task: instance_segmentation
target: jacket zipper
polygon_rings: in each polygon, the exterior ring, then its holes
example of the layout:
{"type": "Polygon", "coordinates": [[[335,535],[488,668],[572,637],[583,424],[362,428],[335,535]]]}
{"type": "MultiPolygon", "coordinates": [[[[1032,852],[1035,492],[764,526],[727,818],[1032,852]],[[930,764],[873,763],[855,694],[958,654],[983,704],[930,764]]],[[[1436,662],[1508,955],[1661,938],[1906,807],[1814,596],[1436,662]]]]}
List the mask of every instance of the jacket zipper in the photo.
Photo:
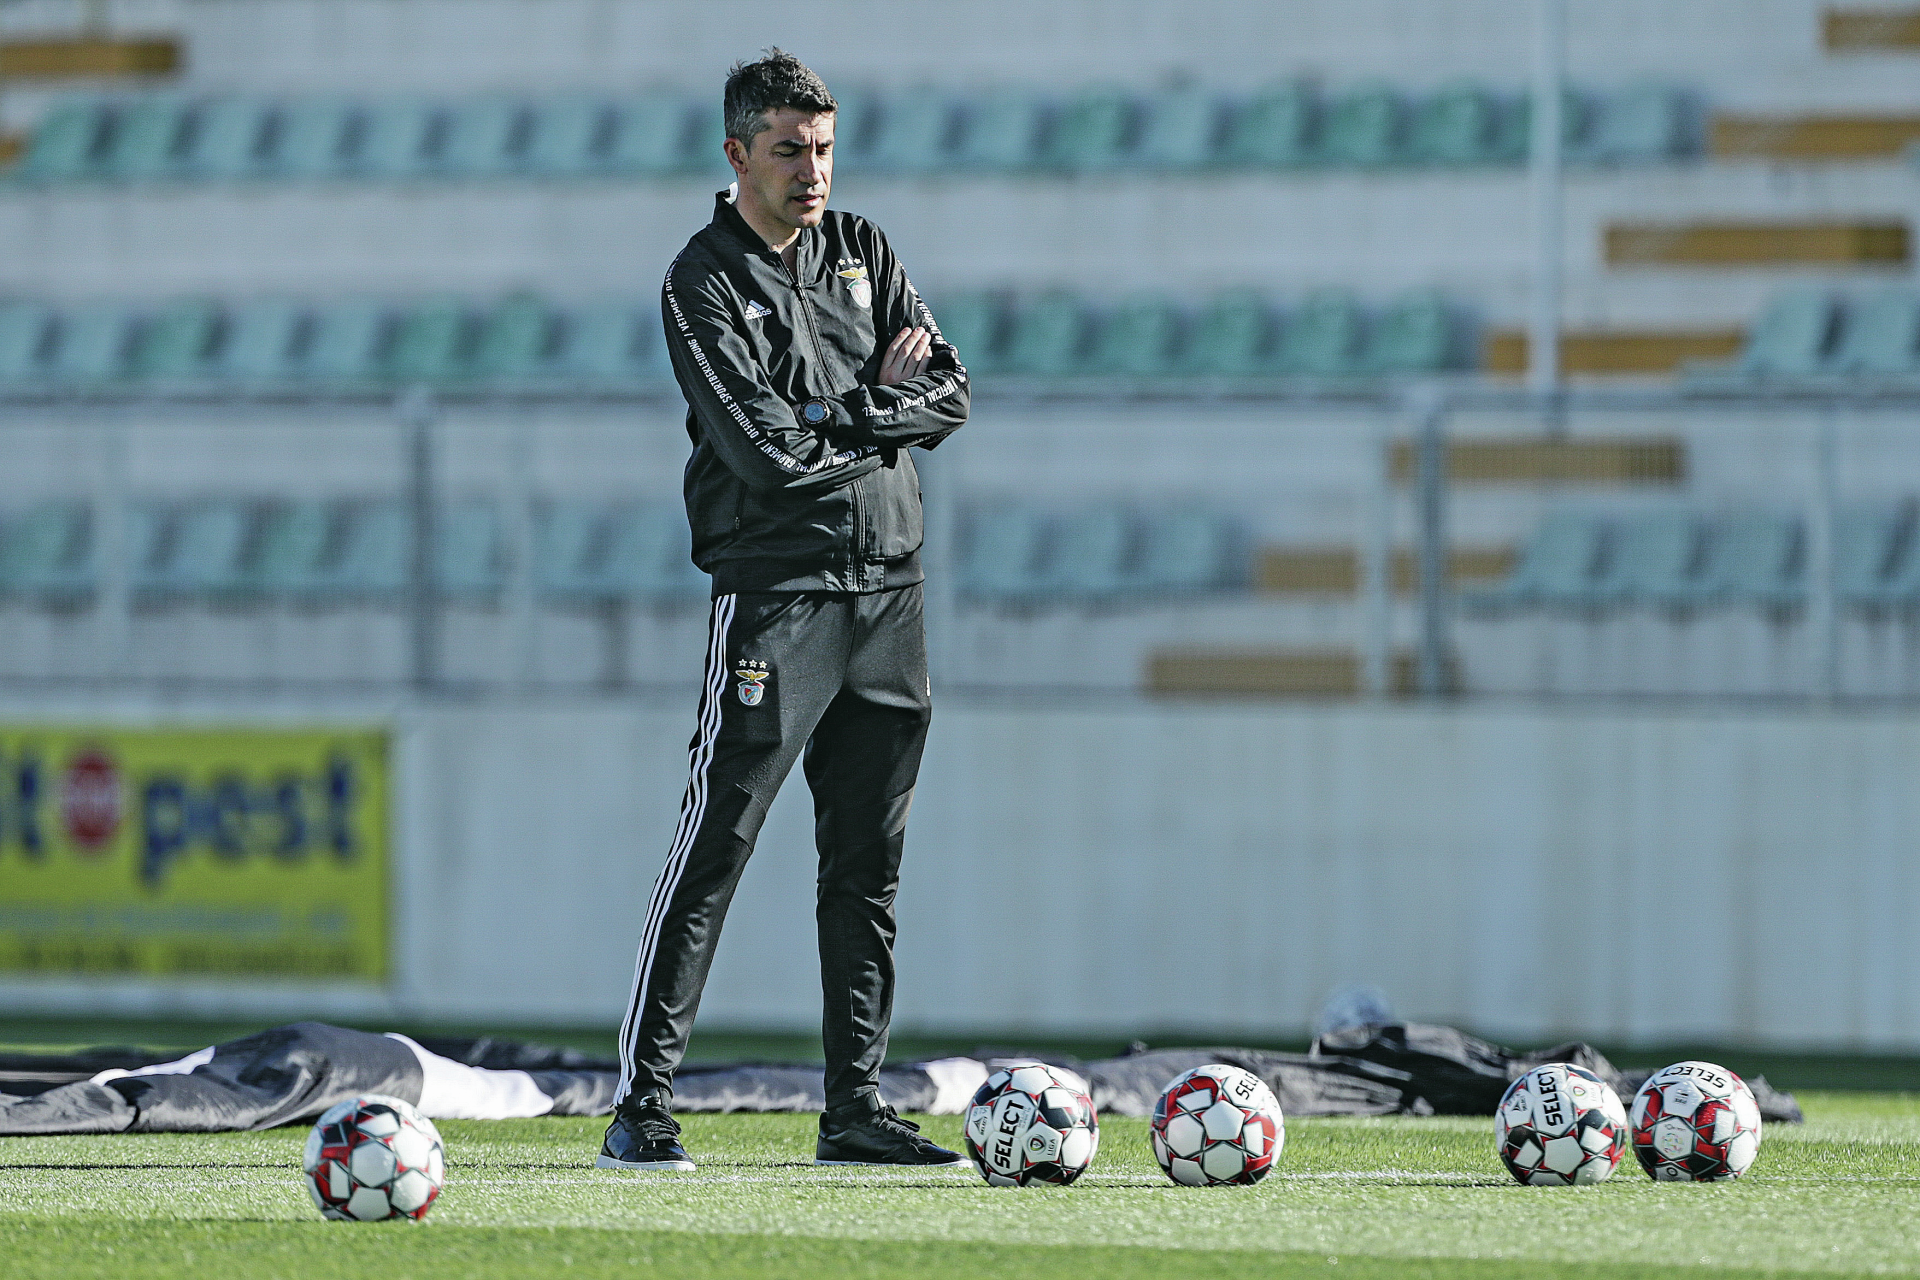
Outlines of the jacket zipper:
{"type": "MultiPolygon", "coordinates": [[[[855,589],[865,585],[864,545],[865,541],[865,516],[860,479],[850,485],[853,524],[849,548],[849,574],[855,589]]],[[[817,367],[824,372],[826,363],[817,328],[810,305],[796,273],[788,268],[783,256],[775,252],[775,257],[795,294],[796,308],[804,318],[817,367]]]]}

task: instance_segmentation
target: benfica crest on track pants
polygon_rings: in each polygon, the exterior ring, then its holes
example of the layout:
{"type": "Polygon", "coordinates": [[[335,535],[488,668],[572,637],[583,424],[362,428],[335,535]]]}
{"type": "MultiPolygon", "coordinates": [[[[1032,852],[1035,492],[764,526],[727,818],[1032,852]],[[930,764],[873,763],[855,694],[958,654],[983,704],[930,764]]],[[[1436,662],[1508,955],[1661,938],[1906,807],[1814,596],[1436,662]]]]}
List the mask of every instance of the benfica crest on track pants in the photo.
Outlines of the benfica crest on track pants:
{"type": "Polygon", "coordinates": [[[670,853],[650,896],[641,937],[632,997],[622,1030],[623,1095],[666,1089],[681,1062],[727,908],[774,796],[803,748],[805,776],[814,798],[819,865],[817,901],[827,1102],[834,1106],[875,1085],[886,1048],[894,985],[894,910],[905,825],[931,714],[920,584],[874,593],[744,593],[719,596],[713,601],[698,726],[690,751],[690,777],[670,853]]]}

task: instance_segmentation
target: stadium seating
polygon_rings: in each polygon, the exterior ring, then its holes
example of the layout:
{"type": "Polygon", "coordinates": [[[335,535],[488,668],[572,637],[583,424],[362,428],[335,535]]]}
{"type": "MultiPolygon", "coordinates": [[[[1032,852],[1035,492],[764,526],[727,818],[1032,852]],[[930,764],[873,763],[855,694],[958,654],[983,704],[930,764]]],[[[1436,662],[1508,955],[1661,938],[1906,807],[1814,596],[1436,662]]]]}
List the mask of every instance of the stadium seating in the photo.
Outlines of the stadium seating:
{"type": "Polygon", "coordinates": [[[1049,605],[1098,605],[1149,604],[1159,598],[1235,589],[1247,583],[1247,557],[1234,519],[1219,512],[1193,507],[1146,513],[1121,503],[1098,503],[1065,510],[1046,510],[1022,503],[999,502],[980,505],[966,519],[955,577],[961,597],[977,604],[1036,608],[1049,605]]]}
{"type": "Polygon", "coordinates": [[[1047,104],[1040,96],[1023,90],[1010,88],[990,92],[962,107],[958,144],[952,154],[954,162],[963,168],[1021,174],[1037,167],[1041,161],[1047,119],[1047,104]]]}
{"type": "Polygon", "coordinates": [[[1851,381],[1911,387],[1920,382],[1920,292],[1907,288],[1881,288],[1855,296],[1840,295],[1819,286],[1788,289],[1775,297],[1753,324],[1743,350],[1733,361],[1691,362],[1682,369],[1685,380],[1702,388],[1726,387],[1739,389],[1758,383],[1815,389],[1851,381]]]}
{"type": "Polygon", "coordinates": [[[41,503],[9,519],[0,520],[0,597],[29,600],[58,606],[81,603],[94,587],[91,514],[84,505],[64,500],[41,503]]]}
{"type": "MultiPolygon", "coordinates": [[[[345,298],[317,304],[270,295],[229,304],[202,297],[181,298],[144,308],[106,301],[59,309],[26,299],[0,303],[0,390],[97,390],[192,384],[257,390],[277,386],[357,390],[418,384],[487,389],[525,386],[627,390],[667,387],[672,378],[658,305],[653,299],[613,296],[568,305],[516,293],[490,304],[446,295],[396,303],[376,298],[345,298]]],[[[1178,378],[1362,377],[1437,372],[1464,367],[1473,345],[1461,310],[1434,290],[1417,290],[1391,300],[1375,314],[1345,291],[1321,291],[1284,310],[1256,291],[1233,290],[1190,307],[1187,300],[1150,292],[1105,303],[1056,289],[1014,298],[992,291],[933,298],[943,331],[974,371],[1056,381],[1118,376],[1133,384],[1178,378]]],[[[1884,335],[1870,358],[1887,362],[1884,335]]]]}
{"type": "Polygon", "coordinates": [[[1148,100],[1143,109],[1143,119],[1135,160],[1146,167],[1168,170],[1191,170],[1216,163],[1222,143],[1226,104],[1216,96],[1193,88],[1167,91],[1148,100]]]}
{"type": "MultiPolygon", "coordinates": [[[[108,98],[88,93],[54,101],[9,178],[23,183],[355,179],[364,181],[723,176],[721,122],[710,98],[660,90],[619,98],[567,93],[534,100],[496,94],[467,99],[215,96],[196,99],[168,91],[108,98]]],[[[1422,95],[1377,82],[1323,92],[1306,83],[1283,83],[1238,94],[1184,87],[1140,96],[1102,86],[1052,95],[1016,85],[956,92],[929,86],[878,94],[847,91],[840,124],[842,162],[848,169],[906,175],[950,167],[1007,174],[1190,169],[1221,165],[1281,170],[1323,165],[1366,168],[1516,164],[1525,161],[1528,111],[1525,96],[1461,81],[1422,95]]],[[[1609,94],[1571,92],[1567,101],[1567,157],[1571,163],[1650,163],[1698,152],[1700,112],[1687,92],[1646,82],[1609,94]]]]}
{"type": "MultiPolygon", "coordinates": [[[[1625,608],[1686,609],[1736,607],[1778,610],[1802,607],[1808,602],[1811,578],[1804,521],[1796,515],[1767,511],[1736,511],[1715,515],[1691,510],[1661,510],[1615,515],[1590,511],[1560,510],[1549,513],[1526,544],[1510,576],[1490,588],[1462,593],[1467,607],[1484,612],[1531,608],[1555,608],[1594,612],[1625,608]]],[[[1844,508],[1836,518],[1833,539],[1834,599],[1842,608],[1872,612],[1920,607],[1920,513],[1911,501],[1893,508],[1886,505],[1844,508]]]]}
{"type": "Polygon", "coordinates": [[[1331,101],[1326,109],[1318,154],[1326,163],[1364,168],[1383,168],[1412,160],[1406,145],[1405,128],[1406,106],[1399,94],[1389,85],[1370,85],[1352,89],[1331,101]]]}

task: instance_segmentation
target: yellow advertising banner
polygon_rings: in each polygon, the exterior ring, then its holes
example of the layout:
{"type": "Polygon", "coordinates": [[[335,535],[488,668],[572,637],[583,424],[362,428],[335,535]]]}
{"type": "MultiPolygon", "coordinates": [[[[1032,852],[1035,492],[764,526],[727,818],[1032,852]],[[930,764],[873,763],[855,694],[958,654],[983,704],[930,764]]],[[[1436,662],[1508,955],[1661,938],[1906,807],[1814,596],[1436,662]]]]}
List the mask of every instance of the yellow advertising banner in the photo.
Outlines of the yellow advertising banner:
{"type": "Polygon", "coordinates": [[[388,741],[385,731],[228,728],[147,730],[0,725],[0,972],[383,980],[389,966],[388,741]]]}

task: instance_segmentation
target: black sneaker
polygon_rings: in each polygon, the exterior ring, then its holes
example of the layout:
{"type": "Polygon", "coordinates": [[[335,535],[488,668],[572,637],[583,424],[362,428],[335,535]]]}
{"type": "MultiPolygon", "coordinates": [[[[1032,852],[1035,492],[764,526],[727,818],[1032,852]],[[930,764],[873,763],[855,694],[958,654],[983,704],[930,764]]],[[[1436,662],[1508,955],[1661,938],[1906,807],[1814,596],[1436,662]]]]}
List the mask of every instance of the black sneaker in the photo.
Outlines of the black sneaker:
{"type": "Polygon", "coordinates": [[[596,1161],[596,1168],[660,1172],[690,1172],[697,1168],[677,1139],[682,1130],[659,1095],[648,1094],[623,1103],[617,1108],[596,1161]]]}
{"type": "Polygon", "coordinates": [[[815,1165],[878,1165],[939,1167],[967,1165],[967,1160],[958,1153],[942,1148],[920,1134],[917,1124],[901,1119],[891,1105],[881,1104],[877,1098],[867,1098],[821,1115],[815,1165]]]}

